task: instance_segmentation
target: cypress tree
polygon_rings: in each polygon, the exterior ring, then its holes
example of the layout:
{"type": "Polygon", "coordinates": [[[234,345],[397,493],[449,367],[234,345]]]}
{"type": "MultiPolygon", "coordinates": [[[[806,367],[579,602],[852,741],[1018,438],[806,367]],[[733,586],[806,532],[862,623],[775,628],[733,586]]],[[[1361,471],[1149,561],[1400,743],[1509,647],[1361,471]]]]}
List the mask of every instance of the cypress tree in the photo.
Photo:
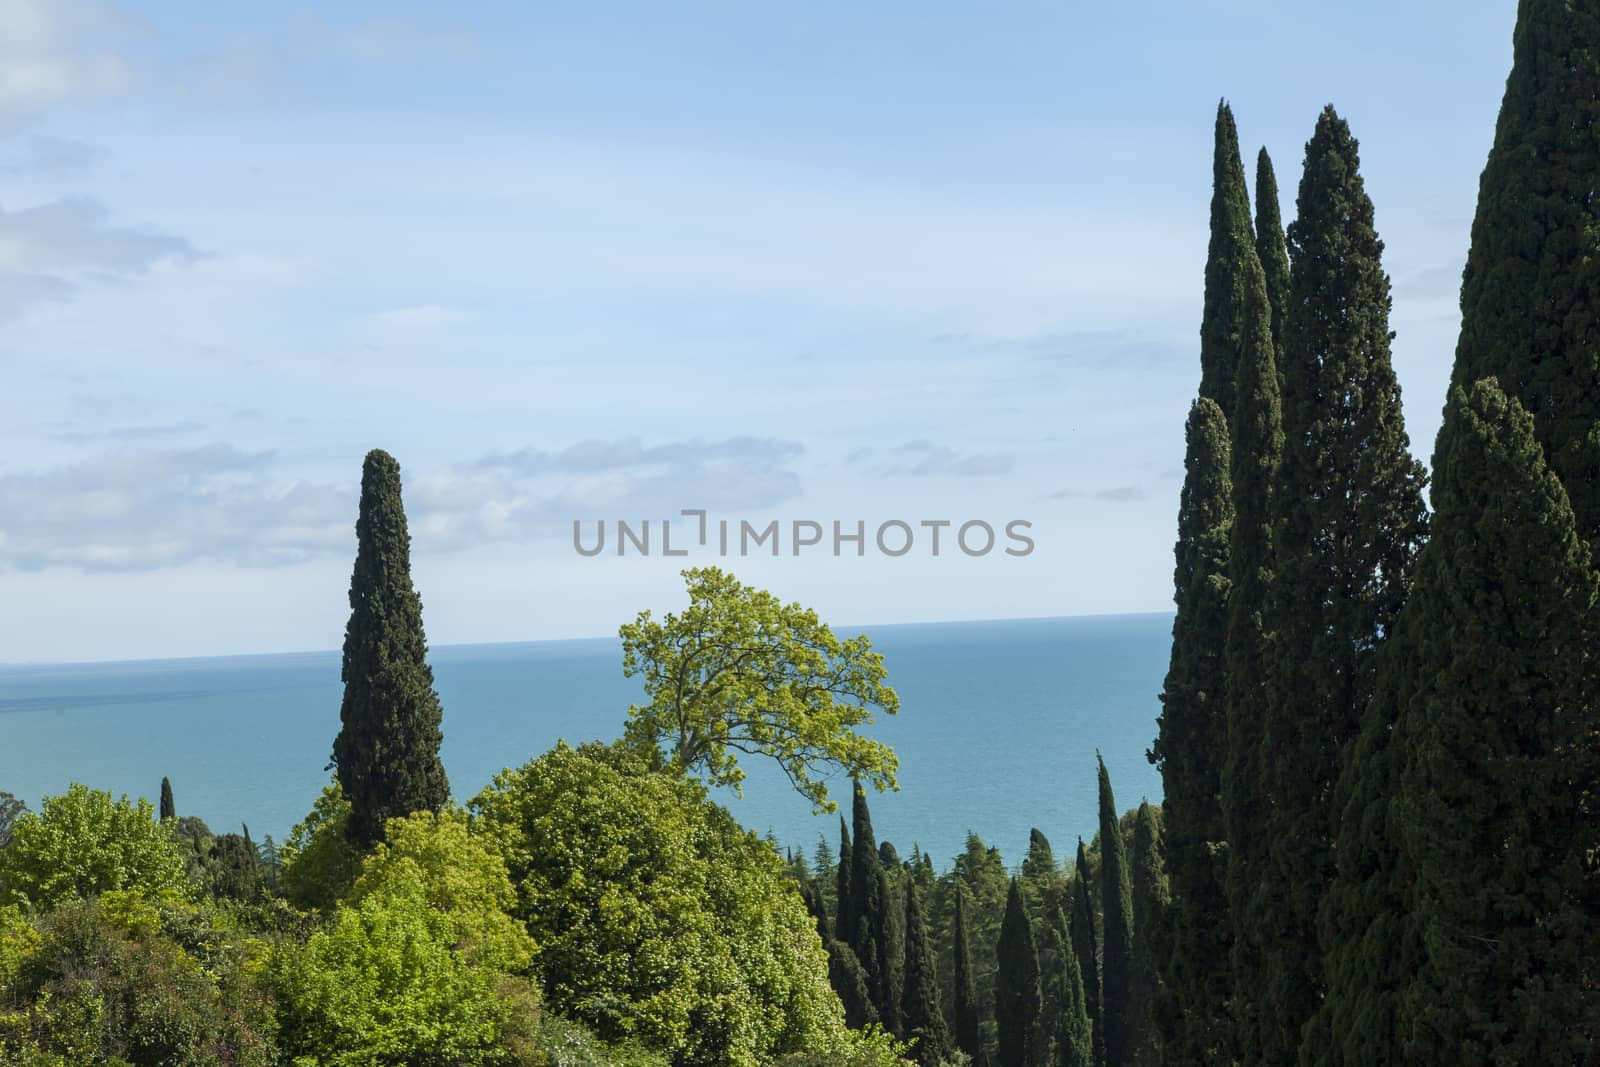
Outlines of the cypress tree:
{"type": "Polygon", "coordinates": [[[1068,918],[1058,910],[1057,925],[1064,931],[1059,940],[1062,947],[1056,977],[1058,983],[1054,1067],[1096,1067],[1092,1025],[1079,962],[1072,948],[1071,938],[1064,933],[1070,927],[1068,918]]]}
{"type": "Polygon", "coordinates": [[[173,793],[169,779],[164,776],[161,782],[159,802],[159,819],[163,821],[176,819],[175,807],[173,793]]]}
{"type": "Polygon", "coordinates": [[[1561,482],[1545,463],[1534,420],[1490,379],[1453,390],[1434,459],[1436,519],[1405,620],[1417,633],[1409,674],[1412,686],[1393,726],[1400,770],[1393,813],[1404,863],[1414,874],[1411,920],[1426,955],[1398,1003],[1411,1062],[1587,1064],[1600,1054],[1600,990],[1588,979],[1600,927],[1584,898],[1584,869],[1593,840],[1577,783],[1569,775],[1574,752],[1592,748],[1596,734],[1587,650],[1597,590],[1588,550],[1561,482]]]}
{"type": "Polygon", "coordinates": [[[1239,152],[1237,132],[1230,106],[1220,101],[1215,122],[1210,237],[1205,274],[1204,307],[1201,330],[1201,380],[1199,395],[1216,401],[1226,416],[1232,414],[1237,361],[1248,327],[1244,282],[1250,262],[1256,259],[1246,180],[1239,152]]]}
{"type": "Polygon", "coordinates": [[[848,828],[841,813],[840,818],[840,843],[837,869],[836,894],[835,937],[840,941],[850,945],[855,929],[855,920],[852,911],[852,876],[851,871],[852,849],[848,828]]]}
{"type": "Polygon", "coordinates": [[[333,764],[351,809],[346,831],[352,843],[364,849],[382,838],[385,820],[419,811],[438,811],[449,798],[448,782],[440,758],[442,712],[427,659],[421,603],[410,578],[410,542],[401,496],[400,468],[393,457],[375,449],[365,457],[357,531],[358,549],[349,592],[351,611],[344,644],[342,678],[345,688],[341,711],[342,728],[333,744],[333,764]]]}
{"type": "Polygon", "coordinates": [[[1255,190],[1256,208],[1256,235],[1258,260],[1263,271],[1271,314],[1272,337],[1276,348],[1281,348],[1283,343],[1290,271],[1286,240],[1281,218],[1278,187],[1272,162],[1264,146],[1258,153],[1255,190]]]}
{"type": "Polygon", "coordinates": [[[1142,801],[1134,820],[1130,857],[1133,916],[1133,963],[1130,1001],[1133,1032],[1133,1062],[1141,1067],[1152,1067],[1160,1063],[1165,1045],[1162,1037],[1173,1029],[1173,1023],[1159,1006],[1162,990],[1156,962],[1166,931],[1166,922],[1170,904],[1169,885],[1164,871],[1162,821],[1148,802],[1142,801]]]}
{"type": "Polygon", "coordinates": [[[957,1048],[968,1056],[974,1065],[986,1065],[988,1061],[981,1034],[980,1008],[974,975],[973,959],[968,930],[969,923],[967,903],[961,880],[957,878],[955,889],[956,896],[953,933],[954,949],[954,1037],[957,1048]]]}
{"type": "Polygon", "coordinates": [[[1104,1017],[1105,1061],[1107,1067],[1126,1067],[1132,1063],[1137,1021],[1133,1014],[1133,971],[1134,967],[1132,893],[1130,870],[1108,774],[1097,751],[1101,863],[1100,868],[1103,933],[1102,1001],[1104,1017]]]}
{"type": "Polygon", "coordinates": [[[1192,1063],[1207,1063],[1206,1051],[1222,1045],[1213,1035],[1225,1020],[1230,932],[1223,889],[1223,869],[1217,852],[1225,838],[1220,801],[1222,759],[1226,752],[1226,706],[1223,675],[1229,577],[1228,555],[1233,519],[1229,428],[1218,404],[1203,396],[1191,407],[1186,432],[1185,482],[1181,493],[1175,571],[1176,606],[1170,662],[1161,699],[1157,739],[1149,755],[1162,774],[1164,815],[1168,831],[1166,870],[1175,900],[1161,965],[1174,1004],[1165,1013],[1183,1024],[1169,1039],[1175,1056],[1192,1063]]]}
{"type": "Polygon", "coordinates": [[[905,983],[902,1001],[902,1018],[905,1039],[914,1039],[913,1058],[922,1067],[940,1067],[950,1056],[952,1049],[942,1007],[942,998],[937,981],[935,958],[921,909],[920,893],[915,880],[907,880],[904,933],[906,951],[904,970],[905,983]]]}
{"type": "Polygon", "coordinates": [[[899,1004],[903,981],[903,962],[897,923],[891,914],[893,898],[877,845],[864,790],[858,781],[854,786],[852,842],[850,860],[849,913],[853,928],[850,944],[866,973],[873,1002],[886,1029],[898,1035],[901,1031],[899,1004]]]}
{"type": "Polygon", "coordinates": [[[1415,553],[1424,536],[1423,471],[1408,449],[1398,384],[1390,362],[1390,287],[1359,168],[1358,143],[1330,106],[1323,111],[1309,144],[1289,241],[1293,250],[1283,367],[1284,451],[1279,469],[1274,581],[1269,604],[1273,693],[1262,731],[1267,802],[1265,832],[1272,858],[1260,867],[1254,926],[1266,932],[1260,1061],[1285,1064],[1297,1058],[1303,1028],[1317,1009],[1325,978],[1316,934],[1319,911],[1332,876],[1336,785],[1374,688],[1374,654],[1404,600],[1415,553]]]}
{"type": "Polygon", "coordinates": [[[1093,897],[1092,880],[1085,847],[1081,838],[1077,842],[1070,923],[1070,939],[1073,952],[1079,963],[1086,1004],[1091,1020],[1091,1031],[1095,1062],[1103,1062],[1105,1057],[1104,1018],[1099,967],[1100,943],[1095,921],[1096,907],[1093,897]]]}
{"type": "Polygon", "coordinates": [[[1513,63],[1500,109],[1493,146],[1483,172],[1461,293],[1462,322],[1452,383],[1465,388],[1491,375],[1530,412],[1547,461],[1569,493],[1581,537],[1600,548],[1600,265],[1595,236],[1600,230],[1600,198],[1595,197],[1595,176],[1600,170],[1600,15],[1592,5],[1564,0],[1521,0],[1513,42],[1513,63]]]}
{"type": "Polygon", "coordinates": [[[808,908],[816,921],[818,932],[829,957],[829,980],[844,1009],[846,1024],[854,1029],[879,1021],[872,1003],[865,973],[854,953],[850,948],[833,937],[820,887],[814,882],[806,885],[802,893],[808,908]]]}
{"type": "Polygon", "coordinates": [[[997,949],[999,965],[996,977],[995,1019],[997,1027],[997,1067],[1040,1067],[1041,997],[1039,966],[1031,924],[1018,880],[1012,878],[997,949]]]}
{"type": "Polygon", "coordinates": [[[1230,480],[1235,505],[1228,550],[1229,590],[1223,654],[1223,685],[1226,706],[1224,759],[1218,781],[1225,851],[1213,850],[1213,861],[1222,866],[1227,926],[1205,927],[1207,917],[1223,914],[1196,901],[1180,903],[1177,951],[1188,966],[1173,965],[1174,994],[1184,1015],[1174,1052],[1179,1062],[1223,1064],[1259,1062],[1259,1005],[1263,998],[1259,884],[1266,861],[1265,784],[1262,771],[1261,734],[1273,700],[1270,688],[1271,636],[1264,619],[1274,580],[1272,553],[1277,504],[1275,488],[1283,445],[1278,366],[1265,276],[1258,261],[1248,273],[1246,342],[1238,362],[1237,407],[1231,419],[1230,480]],[[1199,935],[1184,931],[1200,923],[1199,935]]]}

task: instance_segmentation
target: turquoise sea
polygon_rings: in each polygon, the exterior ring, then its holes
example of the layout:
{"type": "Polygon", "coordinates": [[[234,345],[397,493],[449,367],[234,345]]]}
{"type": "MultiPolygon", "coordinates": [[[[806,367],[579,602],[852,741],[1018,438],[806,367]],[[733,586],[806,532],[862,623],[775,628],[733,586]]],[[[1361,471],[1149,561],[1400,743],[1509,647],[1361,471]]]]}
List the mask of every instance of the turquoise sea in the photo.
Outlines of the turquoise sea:
{"type": "MultiPolygon", "coordinates": [[[[944,868],[971,829],[1001,848],[1009,864],[1020,860],[1031,826],[1044,830],[1061,856],[1096,827],[1095,750],[1103,752],[1121,809],[1160,799],[1160,778],[1144,757],[1153,736],[1170,638],[1170,614],[865,627],[903,701],[901,712],[869,729],[901,756],[900,791],[872,798],[875,830],[905,853],[917,842],[944,868]]],[[[254,838],[283,837],[326,781],[329,749],[338,727],[340,656],[333,651],[300,654],[0,668],[0,786],[36,807],[41,796],[62,791],[72,781],[154,799],[163,775],[171,776],[179,814],[200,816],[217,833],[248,823],[254,838]]],[[[430,654],[444,708],[444,759],[456,797],[469,800],[502,767],[520,765],[562,737],[571,742],[617,737],[638,688],[623,676],[617,639],[435,647],[430,654]]],[[[743,824],[811,853],[820,832],[837,841],[837,818],[816,816],[777,770],[749,758],[745,796],[724,799],[743,824]]],[[[848,807],[848,782],[831,790],[848,807]]]]}

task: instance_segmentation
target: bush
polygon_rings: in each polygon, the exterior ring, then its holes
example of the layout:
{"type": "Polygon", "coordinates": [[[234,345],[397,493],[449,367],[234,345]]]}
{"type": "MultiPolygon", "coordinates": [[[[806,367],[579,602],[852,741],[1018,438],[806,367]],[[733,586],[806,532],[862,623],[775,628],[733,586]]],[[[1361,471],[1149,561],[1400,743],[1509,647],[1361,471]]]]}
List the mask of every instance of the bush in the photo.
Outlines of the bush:
{"type": "Polygon", "coordinates": [[[350,809],[336,780],[323,789],[307,818],[292,829],[290,838],[281,848],[281,891],[290,902],[301,908],[330,909],[343,897],[355,881],[360,868],[361,856],[347,840],[346,833],[350,809]]]}
{"type": "Polygon", "coordinates": [[[0,903],[23,904],[41,908],[111,890],[134,889],[150,892],[187,887],[184,864],[169,827],[156,821],[149,801],[114,800],[110,793],[73,783],[66,794],[45,798],[40,813],[25,812],[14,821],[11,844],[0,852],[0,903]]]}

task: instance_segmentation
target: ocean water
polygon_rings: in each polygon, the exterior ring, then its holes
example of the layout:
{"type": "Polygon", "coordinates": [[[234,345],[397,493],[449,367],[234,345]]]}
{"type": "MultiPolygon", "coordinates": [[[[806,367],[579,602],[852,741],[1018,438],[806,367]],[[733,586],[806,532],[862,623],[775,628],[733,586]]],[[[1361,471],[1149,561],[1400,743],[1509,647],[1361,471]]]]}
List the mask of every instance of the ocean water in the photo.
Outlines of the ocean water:
{"type": "MultiPolygon", "coordinates": [[[[942,870],[972,830],[1019,862],[1033,826],[1050,836],[1059,857],[1069,855],[1075,836],[1091,837],[1096,826],[1095,751],[1103,753],[1121,809],[1160,799],[1160,778],[1144,757],[1153,736],[1170,638],[1169,614],[866,627],[903,702],[899,716],[881,717],[868,733],[893,746],[900,758],[899,791],[871,797],[875,831],[906,855],[917,842],[942,870]]],[[[36,805],[73,782],[155,799],[163,774],[171,777],[180,815],[198,815],[217,833],[248,823],[254,838],[281,837],[304,815],[323,783],[341,697],[338,652],[0,669],[0,787],[36,805]]],[[[639,688],[623,676],[617,639],[435,647],[430,656],[444,709],[444,761],[457,799],[471,799],[501,768],[520,765],[563,738],[572,743],[617,737],[639,688]]],[[[719,796],[744,824],[810,854],[820,834],[837,841],[837,817],[817,817],[775,768],[748,757],[744,797],[719,796]]],[[[848,780],[830,789],[848,811],[848,780]]]]}

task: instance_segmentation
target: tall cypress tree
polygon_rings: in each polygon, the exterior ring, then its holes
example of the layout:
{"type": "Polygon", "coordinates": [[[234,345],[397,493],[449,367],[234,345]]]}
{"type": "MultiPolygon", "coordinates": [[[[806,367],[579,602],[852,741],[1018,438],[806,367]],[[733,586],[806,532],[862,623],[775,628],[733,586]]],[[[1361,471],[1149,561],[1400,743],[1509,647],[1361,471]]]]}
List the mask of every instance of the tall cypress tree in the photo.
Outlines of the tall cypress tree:
{"type": "Polygon", "coordinates": [[[1105,1061],[1107,1067],[1125,1067],[1133,1063],[1137,1021],[1133,1014],[1133,972],[1134,968],[1132,891],[1130,870],[1108,774],[1097,752],[1101,862],[1100,875],[1103,928],[1102,1000],[1104,1017],[1105,1061]]]}
{"type": "Polygon", "coordinates": [[[1219,102],[1214,131],[1213,188],[1201,334],[1201,380],[1199,396],[1215,400],[1227,416],[1232,414],[1237,361],[1248,326],[1245,283],[1249,262],[1257,260],[1246,181],[1239,150],[1237,132],[1231,109],[1226,102],[1219,102]]]}
{"type": "Polygon", "coordinates": [[[1595,234],[1600,231],[1600,198],[1595,197],[1595,174],[1600,171],[1600,19],[1592,5],[1564,0],[1521,0],[1513,44],[1513,62],[1499,114],[1494,143],[1482,176],[1461,293],[1462,319],[1453,382],[1462,388],[1491,375],[1533,415],[1536,433],[1549,463],[1569,493],[1581,536],[1600,548],[1600,264],[1595,234]]]}
{"type": "Polygon", "coordinates": [[[1565,490],[1544,461],[1533,419],[1489,379],[1453,391],[1435,457],[1436,520],[1405,621],[1418,632],[1409,672],[1413,687],[1393,727],[1400,768],[1394,808],[1404,863],[1415,873],[1411,918],[1426,955],[1398,1004],[1412,1062],[1581,1063],[1600,1057],[1600,992],[1585,974],[1600,939],[1600,924],[1584,899],[1584,869],[1593,839],[1570,768],[1574,752],[1591,748],[1597,735],[1588,655],[1597,584],[1565,490]]]}
{"type": "Polygon", "coordinates": [[[159,800],[159,819],[163,821],[176,819],[175,805],[172,788],[169,779],[164,776],[161,782],[159,800]]]}
{"type": "Polygon", "coordinates": [[[962,883],[959,877],[956,881],[953,937],[954,945],[954,1001],[955,1043],[958,1049],[968,1055],[974,1065],[987,1065],[988,1061],[981,1034],[981,1013],[974,975],[973,960],[968,928],[969,924],[968,907],[962,883]]]}
{"type": "Polygon", "coordinates": [[[1092,1025],[1086,993],[1082,981],[1082,971],[1069,935],[1070,921],[1064,913],[1058,911],[1056,921],[1063,934],[1058,939],[1061,947],[1055,979],[1058,986],[1056,997],[1057,1005],[1054,1038],[1054,1067],[1093,1067],[1096,1063],[1092,1025]]]}
{"type": "Polygon", "coordinates": [[[1081,838],[1077,842],[1070,920],[1070,939],[1073,951],[1079,963],[1086,1004],[1090,1016],[1094,1059],[1097,1063],[1105,1060],[1104,1016],[1099,966],[1100,942],[1095,920],[1096,912],[1091,874],[1085,846],[1081,838]]]}
{"type": "Polygon", "coordinates": [[[872,1002],[865,972],[850,947],[833,936],[820,886],[813,881],[803,889],[803,897],[816,922],[818,931],[829,958],[829,980],[844,1009],[846,1024],[852,1028],[859,1028],[878,1021],[878,1015],[872,1002]]]}
{"type": "Polygon", "coordinates": [[[848,829],[841,813],[840,818],[840,843],[837,870],[836,894],[835,937],[846,944],[852,944],[855,928],[855,920],[852,910],[852,847],[848,829]]]}
{"type": "Polygon", "coordinates": [[[1317,1009],[1325,980],[1317,938],[1318,913],[1334,871],[1333,834],[1337,783],[1374,689],[1374,653],[1398,614],[1425,526],[1422,467],[1409,453],[1398,386],[1389,357],[1390,284],[1381,266],[1382,248],[1359,170],[1358,145],[1344,121],[1328,106],[1309,144],[1289,241],[1293,250],[1283,367],[1284,452],[1279,470],[1274,583],[1269,601],[1273,692],[1264,723],[1262,768],[1267,786],[1265,833],[1272,857],[1260,869],[1256,923],[1267,935],[1263,973],[1268,993],[1261,1005],[1261,1062],[1289,1063],[1298,1055],[1302,1029],[1317,1009]]]}
{"type": "Polygon", "coordinates": [[[1186,432],[1185,480],[1181,495],[1175,573],[1176,602],[1171,657],[1161,700],[1157,739],[1149,755],[1162,774],[1164,815],[1168,831],[1165,864],[1175,903],[1160,963],[1173,1004],[1163,1013],[1179,1025],[1169,1040],[1175,1060],[1207,1063],[1207,1050],[1222,1045],[1212,1034],[1225,1023],[1230,932],[1218,852],[1225,837],[1220,802],[1222,760],[1226,750],[1226,707],[1223,672],[1229,582],[1228,549],[1233,519],[1229,430],[1220,406],[1203,396],[1191,407],[1186,432]]]}
{"type": "Polygon", "coordinates": [[[901,1009],[905,1039],[915,1039],[912,1056],[921,1067],[940,1067],[950,1056],[952,1049],[943,1011],[942,998],[937,981],[935,958],[923,916],[917,882],[907,879],[904,936],[906,950],[904,970],[905,983],[901,1009]]]}
{"type": "Polygon", "coordinates": [[[891,914],[893,897],[877,846],[864,790],[858,781],[854,787],[852,839],[850,861],[849,915],[853,928],[850,944],[866,973],[874,1004],[885,1028],[898,1035],[902,1029],[899,1008],[903,982],[903,957],[898,935],[899,925],[891,914]]]}
{"type": "Polygon", "coordinates": [[[401,496],[400,468],[393,457],[375,449],[365,457],[357,531],[358,549],[349,592],[351,611],[344,644],[342,676],[345,687],[341,711],[342,728],[333,745],[333,760],[343,792],[351,807],[347,831],[352,843],[364,849],[382,838],[385,820],[419,811],[438,811],[449,798],[449,786],[440,758],[442,712],[427,659],[421,603],[410,578],[410,542],[401,496]]]}
{"type": "Polygon", "coordinates": [[[1142,801],[1136,815],[1129,852],[1133,910],[1133,962],[1130,1000],[1133,1031],[1133,1062],[1141,1067],[1153,1067],[1161,1062],[1166,1044],[1163,1037],[1175,1028],[1160,1005],[1162,989],[1156,962],[1167,929],[1166,920],[1171,901],[1168,882],[1164,869],[1162,821],[1148,802],[1142,801]]]}
{"type": "Polygon", "coordinates": [[[1281,218],[1278,187],[1273,166],[1267,150],[1264,146],[1258,153],[1255,185],[1256,219],[1255,226],[1258,260],[1263,271],[1271,313],[1272,335],[1275,346],[1281,347],[1284,335],[1290,271],[1286,240],[1281,218]]]}
{"type": "Polygon", "coordinates": [[[996,977],[995,1019],[997,1027],[997,1067],[1041,1067],[1041,995],[1039,965],[1031,924],[1018,880],[1012,879],[997,950],[999,965],[996,977]]]}

